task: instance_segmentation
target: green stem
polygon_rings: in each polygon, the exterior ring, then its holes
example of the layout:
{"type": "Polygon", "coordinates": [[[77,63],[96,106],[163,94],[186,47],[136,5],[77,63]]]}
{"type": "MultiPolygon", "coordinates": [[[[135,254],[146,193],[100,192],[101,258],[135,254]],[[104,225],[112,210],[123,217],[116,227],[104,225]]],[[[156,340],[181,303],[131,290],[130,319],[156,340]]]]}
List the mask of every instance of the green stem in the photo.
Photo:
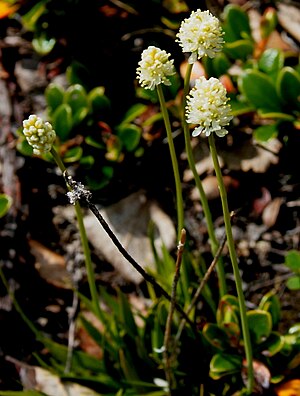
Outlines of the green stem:
{"type": "Polygon", "coordinates": [[[228,247],[233,269],[234,277],[237,291],[240,313],[244,344],[247,366],[248,379],[247,390],[251,395],[254,384],[253,361],[251,342],[247,318],[245,300],[242,288],[242,281],[238,265],[232,232],[230,216],[228,206],[227,195],[218,158],[213,134],[211,134],[208,139],[211,153],[217,178],[219,187],[222,204],[228,247]]]}
{"type": "MultiPolygon", "coordinates": [[[[96,313],[99,318],[102,316],[99,303],[99,299],[95,279],[95,275],[91,258],[91,255],[87,237],[85,228],[83,220],[83,217],[80,205],[77,200],[74,206],[75,206],[75,210],[82,244],[85,260],[88,282],[90,290],[92,302],[96,313]]],[[[66,169],[61,159],[55,149],[52,146],[51,153],[55,161],[63,174],[65,175],[66,169]]],[[[70,186],[67,185],[68,189],[71,190],[70,186]]]]}
{"type": "Polygon", "coordinates": [[[181,232],[184,226],[184,210],[183,203],[181,182],[180,177],[179,170],[176,153],[173,140],[170,121],[161,85],[157,85],[157,91],[160,103],[162,113],[165,125],[169,147],[171,158],[174,176],[175,180],[176,192],[177,214],[178,220],[178,240],[180,240],[181,232]]]}
{"type": "MultiPolygon", "coordinates": [[[[196,168],[191,145],[189,128],[185,118],[185,114],[183,112],[182,122],[184,132],[186,153],[187,155],[189,166],[193,174],[196,186],[199,192],[202,206],[207,225],[207,229],[213,255],[216,256],[219,246],[215,233],[211,213],[206,195],[203,186],[202,182],[199,176],[196,168]]],[[[216,267],[219,284],[220,292],[220,297],[224,296],[227,292],[227,289],[225,275],[222,258],[219,257],[216,267]]],[[[186,98],[188,94],[189,88],[190,78],[193,64],[189,64],[186,72],[184,84],[183,103],[183,111],[185,113],[186,102],[186,98]]]]}

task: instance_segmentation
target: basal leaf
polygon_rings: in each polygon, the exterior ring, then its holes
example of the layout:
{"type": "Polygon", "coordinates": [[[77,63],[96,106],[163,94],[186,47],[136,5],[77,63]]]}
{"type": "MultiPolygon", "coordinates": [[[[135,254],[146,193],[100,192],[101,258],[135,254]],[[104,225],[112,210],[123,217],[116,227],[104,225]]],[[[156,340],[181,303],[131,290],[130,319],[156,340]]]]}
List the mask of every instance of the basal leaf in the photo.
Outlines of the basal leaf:
{"type": "Polygon", "coordinates": [[[266,340],[269,336],[272,330],[272,318],[270,313],[266,311],[260,310],[253,310],[247,312],[247,316],[249,329],[251,338],[254,344],[259,344],[266,340]]]}
{"type": "Polygon", "coordinates": [[[234,355],[230,354],[221,353],[219,354],[214,355],[210,363],[210,375],[212,378],[217,380],[226,375],[231,375],[235,373],[240,373],[242,368],[242,358],[239,356],[234,355]]]}

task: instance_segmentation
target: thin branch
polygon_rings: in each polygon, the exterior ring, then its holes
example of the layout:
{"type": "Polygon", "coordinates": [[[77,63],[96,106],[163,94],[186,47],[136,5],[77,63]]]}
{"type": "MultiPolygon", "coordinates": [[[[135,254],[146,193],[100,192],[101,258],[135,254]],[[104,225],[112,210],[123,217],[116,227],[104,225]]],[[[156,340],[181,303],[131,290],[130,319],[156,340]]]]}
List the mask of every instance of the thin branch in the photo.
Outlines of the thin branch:
{"type": "MultiPolygon", "coordinates": [[[[200,295],[211,274],[213,271],[220,257],[225,245],[226,241],[226,234],[225,234],[221,242],[214,258],[204,276],[196,291],[190,304],[186,311],[186,315],[188,316],[193,308],[197,302],[200,295]]],[[[186,323],[185,319],[182,319],[182,320],[179,326],[177,334],[175,339],[177,344],[179,340],[184,327],[186,323]]]]}
{"type": "MultiPolygon", "coordinates": [[[[171,302],[171,297],[167,291],[161,286],[157,283],[155,279],[142,268],[137,262],[127,251],[120,242],[108,224],[103,217],[98,209],[95,204],[90,201],[90,196],[85,196],[84,194],[80,196],[80,199],[84,201],[89,208],[98,220],[105,231],[119,251],[128,262],[141,274],[145,281],[146,281],[153,285],[155,291],[163,296],[169,301],[171,302]]],[[[177,311],[191,326],[195,331],[195,326],[193,322],[189,318],[186,314],[181,306],[176,302],[174,302],[174,306],[177,311]]],[[[68,182],[70,183],[70,179],[68,182]]]]}
{"type": "Polygon", "coordinates": [[[169,395],[172,396],[172,390],[174,381],[174,377],[172,376],[171,367],[169,348],[172,321],[175,308],[176,297],[176,293],[177,285],[179,280],[181,263],[182,263],[182,257],[185,243],[186,239],[186,230],[182,228],[180,241],[177,248],[178,249],[177,254],[177,258],[175,268],[175,272],[173,281],[172,285],[171,296],[171,302],[166,323],[166,327],[164,337],[164,342],[163,355],[165,363],[165,372],[167,381],[169,385],[169,395]]]}

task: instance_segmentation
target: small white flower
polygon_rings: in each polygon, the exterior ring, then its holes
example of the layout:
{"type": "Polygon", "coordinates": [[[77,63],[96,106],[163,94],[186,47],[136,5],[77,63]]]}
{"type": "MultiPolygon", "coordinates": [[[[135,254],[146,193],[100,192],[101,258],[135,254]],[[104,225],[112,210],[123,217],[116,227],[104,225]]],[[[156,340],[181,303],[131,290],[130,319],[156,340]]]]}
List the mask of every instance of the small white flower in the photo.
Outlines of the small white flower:
{"type": "Polygon", "coordinates": [[[186,118],[188,123],[198,125],[192,133],[193,137],[197,136],[203,132],[207,137],[213,132],[215,132],[217,136],[222,137],[224,136],[229,132],[223,127],[229,124],[229,123],[233,117],[230,113],[231,111],[231,106],[227,103],[229,99],[226,95],[227,91],[221,82],[217,79],[212,77],[208,80],[203,76],[196,80],[194,89],[192,89],[187,97],[186,118]]]}
{"type": "Polygon", "coordinates": [[[222,29],[219,20],[208,11],[197,10],[192,12],[189,18],[185,19],[181,24],[181,26],[177,35],[177,40],[182,48],[183,52],[191,53],[188,62],[192,64],[204,56],[208,56],[212,59],[216,54],[221,51],[224,42],[222,29]]]}
{"type": "Polygon", "coordinates": [[[156,86],[162,83],[166,85],[170,85],[171,84],[168,77],[175,74],[174,61],[169,59],[170,54],[165,51],[158,48],[154,46],[150,46],[142,52],[141,60],[138,64],[139,66],[137,69],[137,77],[141,86],[147,89],[153,90],[156,86]]]}
{"type": "Polygon", "coordinates": [[[23,121],[23,132],[28,142],[33,148],[33,153],[39,155],[50,151],[55,140],[56,134],[52,127],[52,126],[49,122],[45,122],[39,117],[35,115],[30,115],[28,119],[23,121]]]}

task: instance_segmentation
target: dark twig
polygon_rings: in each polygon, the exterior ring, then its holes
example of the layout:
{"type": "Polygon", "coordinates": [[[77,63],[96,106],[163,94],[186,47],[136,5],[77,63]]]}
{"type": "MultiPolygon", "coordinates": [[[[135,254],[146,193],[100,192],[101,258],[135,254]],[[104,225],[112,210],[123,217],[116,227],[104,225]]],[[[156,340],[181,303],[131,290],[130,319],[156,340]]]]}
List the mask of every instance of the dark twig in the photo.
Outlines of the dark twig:
{"type": "Polygon", "coordinates": [[[164,337],[164,342],[163,355],[165,363],[165,372],[167,381],[169,385],[169,395],[172,396],[172,391],[174,379],[172,375],[169,348],[172,321],[175,308],[176,297],[176,293],[177,285],[179,280],[181,263],[182,261],[182,256],[186,239],[186,233],[185,229],[181,229],[181,237],[177,249],[178,249],[177,254],[177,258],[175,268],[175,272],[173,281],[172,285],[171,296],[171,302],[166,323],[166,327],[164,337]]]}
{"type": "MultiPolygon", "coordinates": [[[[84,186],[80,183],[78,183],[65,171],[63,175],[67,184],[71,189],[72,191],[68,193],[69,198],[72,204],[79,200],[83,201],[93,213],[100,223],[104,230],[110,238],[119,251],[123,256],[142,276],[144,280],[152,284],[156,292],[164,296],[167,300],[171,302],[171,297],[165,289],[157,283],[155,279],[143,269],[131,255],[127,251],[120,242],[103,217],[98,209],[95,204],[90,201],[91,195],[90,191],[84,188],[84,186]]],[[[194,324],[188,317],[181,306],[176,302],[174,302],[174,306],[177,311],[191,326],[195,330],[194,324]]]]}

